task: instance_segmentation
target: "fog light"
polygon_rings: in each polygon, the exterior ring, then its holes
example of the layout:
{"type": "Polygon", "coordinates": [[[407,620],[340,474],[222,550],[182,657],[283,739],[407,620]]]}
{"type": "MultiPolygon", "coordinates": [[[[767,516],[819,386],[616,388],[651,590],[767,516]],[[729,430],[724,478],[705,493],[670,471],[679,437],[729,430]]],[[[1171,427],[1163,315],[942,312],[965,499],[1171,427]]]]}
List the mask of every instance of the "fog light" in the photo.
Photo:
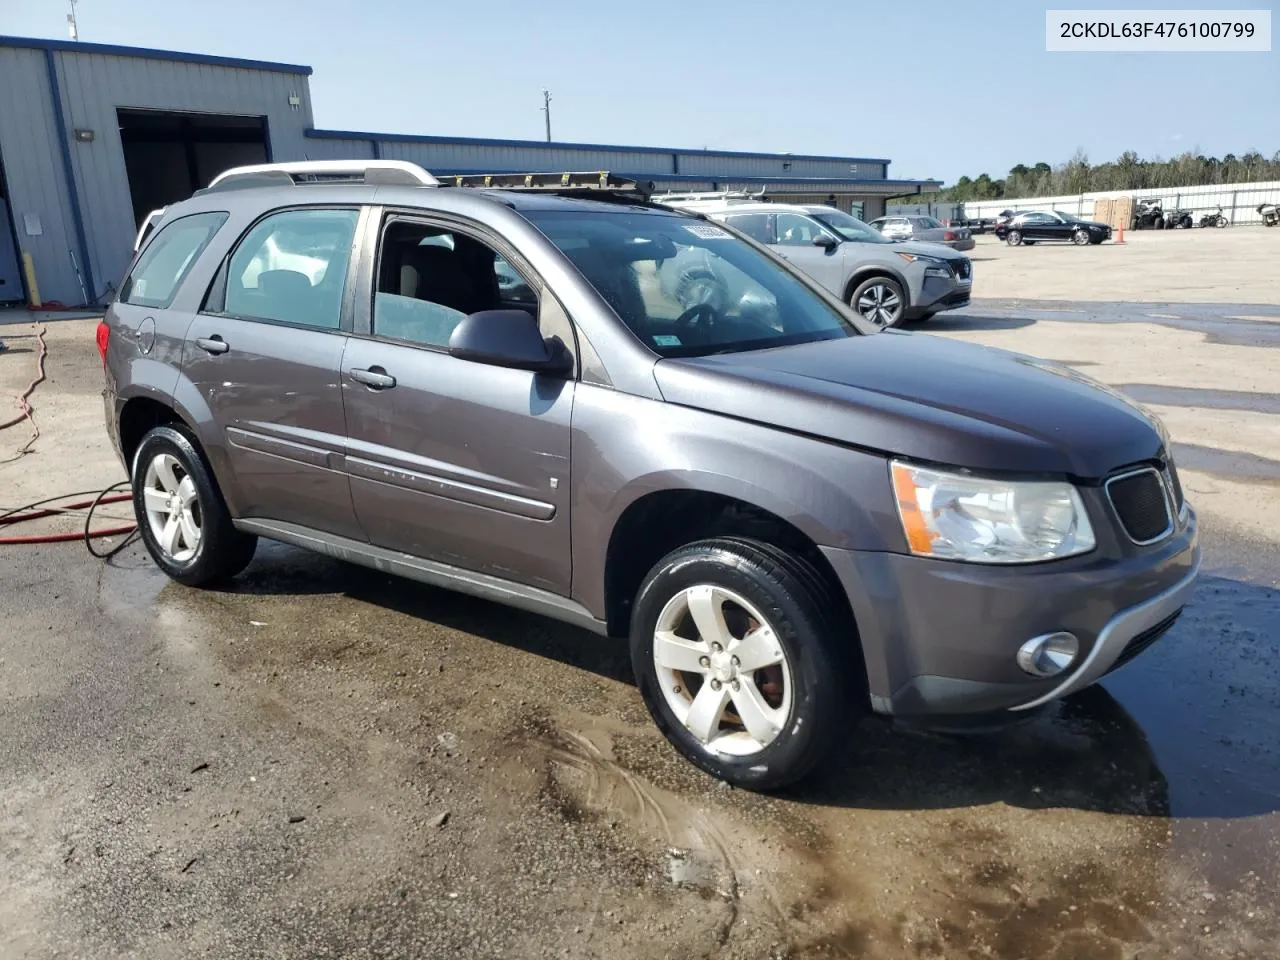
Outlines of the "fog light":
{"type": "Polygon", "coordinates": [[[1079,642],[1073,634],[1065,632],[1059,632],[1036,637],[1026,642],[1019,648],[1016,659],[1020,668],[1030,675],[1037,677],[1052,677],[1068,669],[1074,661],[1079,651],[1079,642]]]}

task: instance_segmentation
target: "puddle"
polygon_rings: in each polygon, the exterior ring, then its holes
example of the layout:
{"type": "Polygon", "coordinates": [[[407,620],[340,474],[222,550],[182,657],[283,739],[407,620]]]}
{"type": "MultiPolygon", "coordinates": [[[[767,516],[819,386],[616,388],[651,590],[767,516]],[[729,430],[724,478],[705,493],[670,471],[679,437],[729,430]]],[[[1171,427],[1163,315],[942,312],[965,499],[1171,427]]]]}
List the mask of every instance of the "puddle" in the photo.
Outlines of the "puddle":
{"type": "Polygon", "coordinates": [[[1205,388],[1168,386],[1152,384],[1117,384],[1118,388],[1142,404],[1236,410],[1280,415],[1280,394],[1214,390],[1205,388]]]}
{"type": "Polygon", "coordinates": [[[1173,446],[1177,465],[1181,469],[1197,471],[1224,477],[1244,479],[1255,482],[1280,483],[1280,461],[1275,460],[1244,452],[1222,450],[1198,445],[1175,442],[1173,446]]]}

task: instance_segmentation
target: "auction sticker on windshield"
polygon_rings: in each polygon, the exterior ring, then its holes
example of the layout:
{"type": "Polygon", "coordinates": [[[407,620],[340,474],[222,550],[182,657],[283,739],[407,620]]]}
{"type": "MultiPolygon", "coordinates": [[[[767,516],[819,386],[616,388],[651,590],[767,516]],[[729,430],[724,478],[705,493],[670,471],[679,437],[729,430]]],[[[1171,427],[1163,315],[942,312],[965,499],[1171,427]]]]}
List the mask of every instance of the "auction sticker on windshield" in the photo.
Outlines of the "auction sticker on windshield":
{"type": "Polygon", "coordinates": [[[720,228],[710,224],[691,224],[683,226],[685,230],[702,239],[731,239],[732,235],[720,228]]]}

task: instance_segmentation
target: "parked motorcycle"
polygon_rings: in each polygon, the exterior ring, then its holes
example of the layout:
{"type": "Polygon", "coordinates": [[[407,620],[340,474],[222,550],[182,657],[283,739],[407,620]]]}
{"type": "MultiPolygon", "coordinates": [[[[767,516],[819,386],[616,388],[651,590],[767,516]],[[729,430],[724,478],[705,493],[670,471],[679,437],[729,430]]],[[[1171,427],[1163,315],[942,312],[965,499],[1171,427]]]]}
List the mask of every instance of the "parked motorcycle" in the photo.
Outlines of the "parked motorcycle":
{"type": "Polygon", "coordinates": [[[1262,203],[1255,209],[1261,216],[1263,224],[1268,227],[1276,226],[1280,221],[1280,210],[1275,203],[1262,203]]]}
{"type": "Polygon", "coordinates": [[[1224,228],[1228,226],[1228,221],[1222,211],[1222,207],[1219,205],[1216,213],[1208,213],[1203,215],[1200,220],[1198,226],[1202,228],[1214,227],[1219,228],[1224,228]]]}
{"type": "Polygon", "coordinates": [[[1167,213],[1165,217],[1165,227],[1169,229],[1189,229],[1194,226],[1194,222],[1192,214],[1189,210],[1176,209],[1167,213]]]}

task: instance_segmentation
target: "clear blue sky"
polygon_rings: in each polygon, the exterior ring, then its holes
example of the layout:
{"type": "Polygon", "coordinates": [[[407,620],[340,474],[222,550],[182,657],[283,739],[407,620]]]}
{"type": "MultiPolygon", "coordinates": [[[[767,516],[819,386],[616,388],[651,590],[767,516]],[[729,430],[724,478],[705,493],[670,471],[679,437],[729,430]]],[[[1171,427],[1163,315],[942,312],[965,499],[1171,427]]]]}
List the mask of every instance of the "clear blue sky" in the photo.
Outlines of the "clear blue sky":
{"type": "MultiPolygon", "coordinates": [[[[1063,162],[1079,147],[1097,163],[1129,150],[1166,157],[1192,147],[1207,155],[1280,150],[1280,54],[1050,54],[1045,52],[1045,9],[1073,6],[1062,0],[961,0],[876,3],[841,0],[650,0],[644,3],[376,0],[81,0],[77,11],[82,40],[311,64],[315,122],[321,127],[407,133],[542,139],[541,88],[550,87],[555,140],[888,157],[892,176],[954,179],[961,174],[1003,176],[1016,162],[1063,162]]],[[[0,33],[66,39],[66,0],[0,0],[0,33]]],[[[1271,3],[1198,1],[1198,8],[1271,8],[1271,3]]],[[[1160,8],[1137,0],[1118,4],[1084,0],[1078,8],[1160,8]]]]}

